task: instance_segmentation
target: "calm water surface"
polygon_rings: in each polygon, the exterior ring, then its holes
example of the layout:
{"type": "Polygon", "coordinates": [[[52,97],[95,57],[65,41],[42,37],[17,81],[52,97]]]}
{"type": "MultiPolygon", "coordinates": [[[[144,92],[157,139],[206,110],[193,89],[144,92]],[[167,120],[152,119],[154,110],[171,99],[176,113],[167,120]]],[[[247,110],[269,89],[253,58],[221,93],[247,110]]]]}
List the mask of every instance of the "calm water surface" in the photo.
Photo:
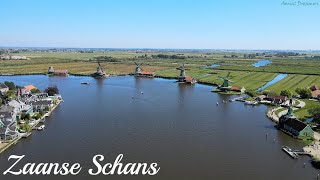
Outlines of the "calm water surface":
{"type": "Polygon", "coordinates": [[[11,154],[27,155],[22,164],[29,162],[80,162],[83,167],[82,174],[72,177],[50,176],[46,179],[78,179],[84,176],[88,176],[87,169],[96,167],[92,164],[92,157],[97,154],[103,154],[106,158],[105,163],[114,161],[115,157],[120,153],[124,154],[123,162],[158,162],[161,168],[159,173],[154,177],[138,176],[102,176],[90,177],[90,179],[180,179],[217,179],[221,180],[240,179],[250,180],[293,179],[301,180],[314,179],[319,172],[311,166],[309,157],[301,157],[297,160],[293,160],[281,150],[282,146],[287,145],[295,149],[303,148],[302,143],[276,130],[273,123],[265,117],[266,106],[250,107],[238,102],[221,103],[230,97],[209,92],[213,89],[209,86],[198,85],[192,86],[174,83],[170,80],[127,77],[114,77],[103,80],[96,80],[89,77],[74,77],[20,76],[8,77],[0,76],[0,82],[7,80],[15,82],[20,85],[26,85],[31,83],[42,89],[50,85],[57,85],[65,101],[57,108],[47,120],[45,130],[41,132],[34,132],[30,138],[23,139],[0,155],[0,165],[1,179],[43,179],[43,176],[27,176],[21,177],[5,176],[1,175],[10,164],[7,160],[11,154]],[[82,81],[90,82],[90,85],[80,85],[82,81]],[[220,102],[220,106],[216,106],[216,102],[220,102]]]}
{"type": "Polygon", "coordinates": [[[257,91],[261,91],[274,84],[280,81],[289,75],[287,74],[278,74],[276,77],[261,87],[257,89],[257,91]]]}
{"type": "Polygon", "coordinates": [[[272,61],[270,60],[268,60],[264,59],[266,60],[261,60],[251,65],[255,67],[260,67],[267,66],[267,65],[272,63],[272,61]]]}

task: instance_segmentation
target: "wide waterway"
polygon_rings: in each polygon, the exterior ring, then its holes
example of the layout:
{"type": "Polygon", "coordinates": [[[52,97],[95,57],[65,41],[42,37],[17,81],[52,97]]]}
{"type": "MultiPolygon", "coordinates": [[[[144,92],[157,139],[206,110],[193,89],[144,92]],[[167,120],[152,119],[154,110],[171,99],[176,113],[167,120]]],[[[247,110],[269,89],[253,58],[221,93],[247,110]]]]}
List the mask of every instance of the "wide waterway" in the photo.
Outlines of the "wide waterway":
{"type": "Polygon", "coordinates": [[[240,102],[222,103],[222,101],[231,98],[211,92],[212,87],[197,84],[193,86],[175,83],[173,80],[127,77],[113,77],[103,80],[96,80],[90,77],[51,77],[40,75],[32,76],[0,76],[0,82],[13,81],[19,85],[33,84],[42,90],[49,85],[57,85],[64,100],[46,121],[46,129],[40,132],[36,131],[28,138],[11,147],[0,155],[0,165],[1,179],[43,179],[43,176],[26,176],[22,177],[6,176],[1,175],[12,163],[7,161],[10,155],[26,155],[22,165],[28,162],[79,162],[83,167],[80,175],[71,177],[51,176],[45,178],[50,179],[78,179],[84,176],[88,176],[88,169],[95,167],[92,162],[92,157],[97,154],[105,155],[105,163],[113,161],[119,153],[124,154],[124,163],[131,162],[157,162],[161,168],[158,174],[154,176],[96,176],[91,179],[199,179],[203,180],[210,179],[228,180],[232,179],[259,180],[281,179],[300,180],[314,179],[319,172],[311,166],[309,157],[300,156],[298,160],[294,160],[281,150],[282,146],[287,145],[294,149],[301,149],[305,144],[275,129],[273,123],[265,115],[267,107],[262,105],[254,107],[247,106],[240,102]],[[80,85],[83,81],[91,83],[89,85],[80,85]],[[219,107],[215,103],[219,101],[219,107]]]}

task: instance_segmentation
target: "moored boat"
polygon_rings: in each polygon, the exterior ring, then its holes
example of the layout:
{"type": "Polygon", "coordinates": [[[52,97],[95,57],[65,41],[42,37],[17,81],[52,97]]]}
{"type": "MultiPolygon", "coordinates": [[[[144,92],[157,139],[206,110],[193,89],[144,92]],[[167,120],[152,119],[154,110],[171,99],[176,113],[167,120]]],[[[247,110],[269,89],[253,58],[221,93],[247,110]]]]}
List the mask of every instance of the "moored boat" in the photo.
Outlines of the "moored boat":
{"type": "Polygon", "coordinates": [[[44,130],[45,126],[46,125],[42,125],[38,127],[37,130],[40,131],[44,130]]]}

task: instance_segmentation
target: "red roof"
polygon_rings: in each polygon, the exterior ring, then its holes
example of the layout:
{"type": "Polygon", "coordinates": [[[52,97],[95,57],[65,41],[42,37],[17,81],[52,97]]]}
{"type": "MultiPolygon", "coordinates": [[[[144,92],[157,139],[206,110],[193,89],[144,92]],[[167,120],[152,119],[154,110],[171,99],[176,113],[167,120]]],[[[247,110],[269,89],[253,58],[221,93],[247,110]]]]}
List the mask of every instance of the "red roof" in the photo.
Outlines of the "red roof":
{"type": "Polygon", "coordinates": [[[141,75],[146,75],[153,76],[154,74],[154,72],[141,72],[141,75]]]}
{"type": "Polygon", "coordinates": [[[32,85],[28,85],[23,87],[30,91],[33,89],[37,88],[36,87],[32,85]]]}
{"type": "Polygon", "coordinates": [[[189,76],[190,77],[186,77],[185,80],[187,83],[191,83],[193,79],[193,78],[189,76]]]}
{"type": "Polygon", "coordinates": [[[68,70],[56,70],[53,72],[58,73],[67,74],[68,72],[68,70]]]}
{"type": "Polygon", "coordinates": [[[317,98],[320,94],[320,90],[314,90],[316,91],[312,91],[312,96],[313,98],[317,98]]]}
{"type": "Polygon", "coordinates": [[[231,89],[231,91],[241,91],[241,87],[237,86],[232,86],[231,89]]]}

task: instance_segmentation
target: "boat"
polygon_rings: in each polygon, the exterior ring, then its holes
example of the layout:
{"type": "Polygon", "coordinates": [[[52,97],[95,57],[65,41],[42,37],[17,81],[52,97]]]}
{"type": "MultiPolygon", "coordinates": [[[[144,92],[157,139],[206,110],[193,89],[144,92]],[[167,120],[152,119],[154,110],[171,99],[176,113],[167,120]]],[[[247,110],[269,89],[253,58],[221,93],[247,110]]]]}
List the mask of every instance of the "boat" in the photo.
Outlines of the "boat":
{"type": "Polygon", "coordinates": [[[24,133],[20,133],[20,137],[25,138],[29,137],[31,134],[31,132],[22,132],[24,133]]]}
{"type": "Polygon", "coordinates": [[[45,126],[46,125],[42,125],[38,127],[37,130],[40,131],[44,130],[45,126]]]}
{"type": "Polygon", "coordinates": [[[256,101],[245,101],[245,104],[248,105],[257,105],[259,103],[256,101]]]}
{"type": "Polygon", "coordinates": [[[38,122],[43,123],[46,121],[46,118],[43,118],[38,122]]]}
{"type": "Polygon", "coordinates": [[[294,151],[287,146],[283,146],[282,149],[284,151],[294,159],[297,159],[299,155],[294,151]]]}
{"type": "Polygon", "coordinates": [[[88,85],[91,83],[87,82],[82,82],[79,84],[88,85]]]}

